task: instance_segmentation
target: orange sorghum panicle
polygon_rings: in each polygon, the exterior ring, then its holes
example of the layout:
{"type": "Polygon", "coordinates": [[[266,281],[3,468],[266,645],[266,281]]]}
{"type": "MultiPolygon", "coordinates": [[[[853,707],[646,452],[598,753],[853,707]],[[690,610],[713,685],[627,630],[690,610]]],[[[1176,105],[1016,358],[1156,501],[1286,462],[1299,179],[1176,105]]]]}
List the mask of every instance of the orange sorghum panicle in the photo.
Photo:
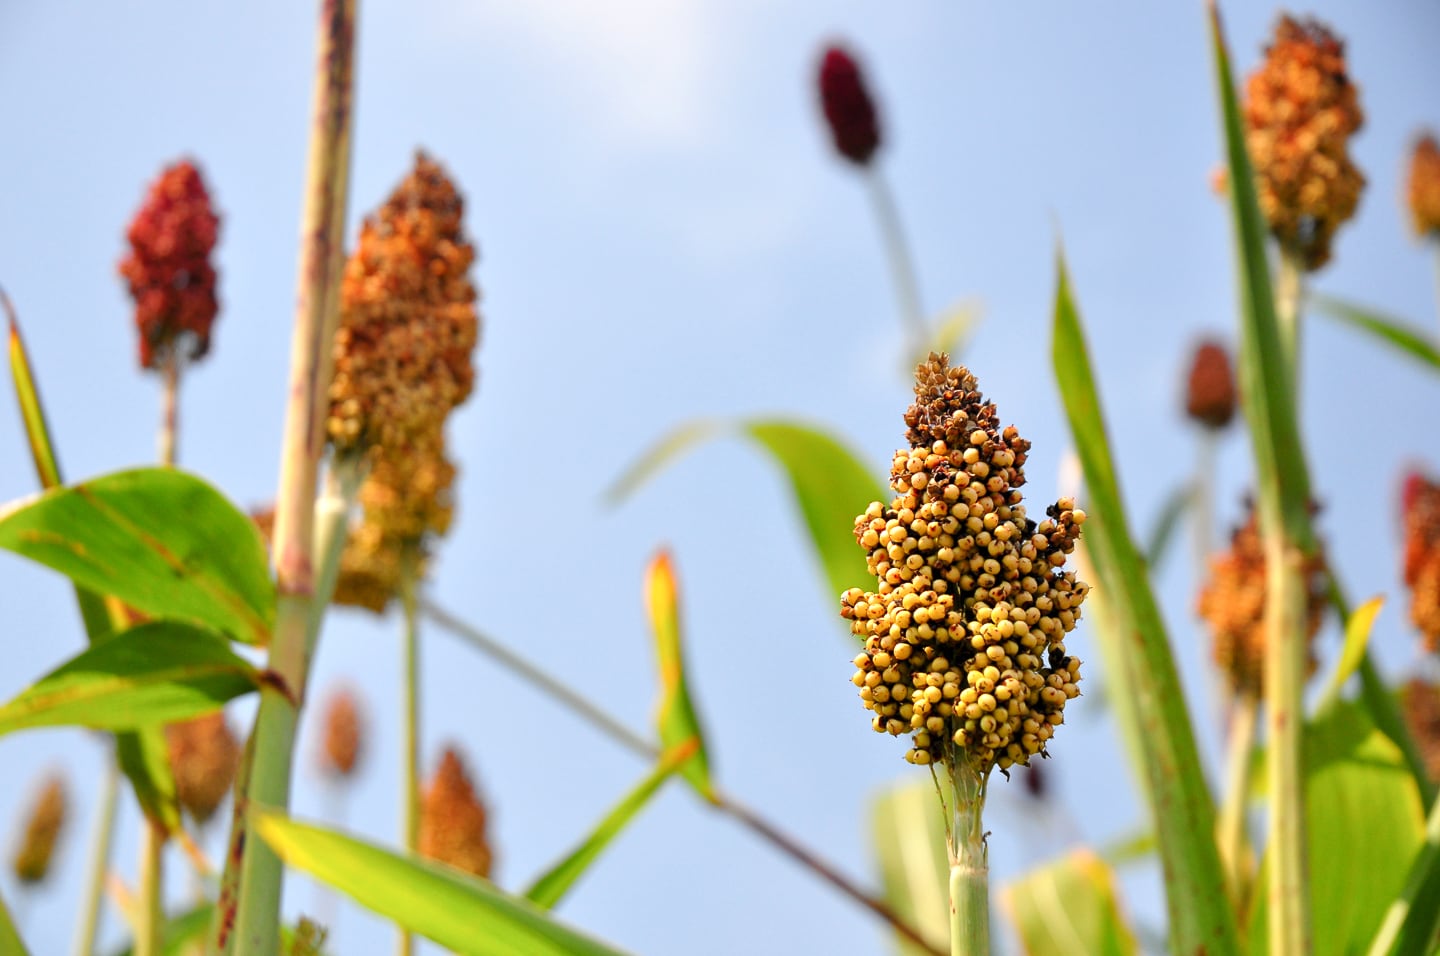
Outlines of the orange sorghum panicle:
{"type": "Polygon", "coordinates": [[[52,773],[37,791],[26,818],[21,838],[13,860],[13,869],[18,880],[26,884],[35,884],[44,880],[50,871],[55,848],[64,826],[67,814],[67,789],[63,776],[52,773]]]}
{"type": "Polygon", "coordinates": [[[197,823],[204,824],[212,817],[233,783],[242,754],[242,747],[229,727],[222,710],[166,727],[169,761],[175,779],[177,800],[197,823]]]}
{"type": "Polygon", "coordinates": [[[131,250],[118,266],[134,301],[141,366],[152,369],[160,367],[178,348],[182,338],[189,338],[189,359],[198,359],[208,352],[212,326],[218,311],[217,276],[210,258],[218,237],[219,220],[197,167],[187,160],[167,167],[151,186],[126,235],[131,250]]]}
{"type": "Polygon", "coordinates": [[[363,753],[364,725],[357,695],[349,688],[340,688],[331,694],[323,709],[322,746],[320,753],[322,770],[333,777],[347,778],[354,774],[363,753]]]}
{"type": "Polygon", "coordinates": [[[1407,726],[1419,750],[1431,781],[1440,781],[1440,687],[1421,678],[1416,677],[1407,682],[1401,689],[1401,703],[1407,726]]]}
{"type": "Polygon", "coordinates": [[[1416,234],[1422,237],[1440,238],[1440,145],[1433,134],[1427,133],[1416,142],[1412,155],[1407,184],[1407,205],[1416,234]]]}
{"type": "Polygon", "coordinates": [[[1028,445],[1013,426],[1000,428],[994,404],[985,402],[970,371],[934,353],[916,369],[915,401],[905,413],[910,448],[895,452],[891,471],[892,503],[873,502],[856,521],[855,534],[877,583],[875,592],[854,588],[842,595],[842,614],[866,646],[855,659],[854,682],[878,732],[913,735],[907,759],[914,763],[967,760],[983,776],[993,768],[1028,764],[1063,722],[1065,704],[1079,694],[1080,661],[1067,653],[1063,638],[1076,624],[1088,586],[1063,569],[1086,517],[1069,498],[1056,502],[1039,525],[1027,517],[1020,490],[1028,445]]]}
{"type": "Polygon", "coordinates": [[[1427,650],[1440,652],[1440,483],[1433,482],[1417,471],[1406,477],[1403,493],[1404,546],[1403,571],[1404,582],[1411,591],[1411,621],[1420,633],[1427,650]]]}
{"type": "Polygon", "coordinates": [[[1197,346],[1190,369],[1186,399],[1186,412],[1190,418],[1210,429],[1222,429],[1233,419],[1237,404],[1236,386],[1228,350],[1217,341],[1204,341],[1197,346]]]}
{"type": "MultiPolygon", "coordinates": [[[[1214,658],[1236,694],[1259,696],[1262,692],[1265,642],[1266,563],[1256,515],[1252,508],[1246,523],[1233,531],[1229,548],[1211,558],[1210,577],[1200,592],[1197,614],[1208,623],[1212,633],[1214,658]]],[[[1327,600],[1325,566],[1322,558],[1314,557],[1307,560],[1304,572],[1307,600],[1306,639],[1310,643],[1318,632],[1327,600]]],[[[1316,663],[1311,656],[1308,669],[1313,672],[1316,663]]]]}
{"type": "Polygon", "coordinates": [[[1314,19],[1299,21],[1287,15],[1280,18],[1263,64],[1248,78],[1244,110],[1248,146],[1255,171],[1260,206],[1281,246],[1308,270],[1315,270],[1329,261],[1334,233],[1355,211],[1365,180],[1348,153],[1349,139],[1364,122],[1355,87],[1348,78],[1342,41],[1314,19]]]}
{"type": "Polygon", "coordinates": [[[493,856],[487,837],[487,812],[474,790],[457,750],[448,746],[434,776],[424,791],[419,824],[419,851],[421,855],[482,877],[489,877],[493,856]]]}

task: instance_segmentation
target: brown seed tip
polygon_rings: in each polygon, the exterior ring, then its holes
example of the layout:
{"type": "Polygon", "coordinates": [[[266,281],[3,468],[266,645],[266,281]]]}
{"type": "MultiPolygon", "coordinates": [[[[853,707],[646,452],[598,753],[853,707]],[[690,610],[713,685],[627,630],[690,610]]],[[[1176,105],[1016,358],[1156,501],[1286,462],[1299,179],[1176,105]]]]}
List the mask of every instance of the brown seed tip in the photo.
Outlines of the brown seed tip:
{"type": "Polygon", "coordinates": [[[869,164],[881,141],[876,110],[857,62],[849,52],[840,46],[831,46],[824,51],[819,70],[819,89],[822,108],[837,152],[845,159],[862,166],[869,164]]]}
{"type": "Polygon", "coordinates": [[[1190,369],[1186,399],[1186,411],[1189,417],[1207,428],[1218,430],[1229,424],[1235,414],[1237,403],[1236,387],[1229,353],[1223,345],[1214,341],[1204,341],[1196,348],[1190,369]]]}
{"type": "Polygon", "coordinates": [[[419,850],[421,855],[487,879],[492,865],[492,852],[486,835],[487,815],[485,807],[476,794],[457,749],[447,746],[437,771],[423,794],[419,831],[419,850]]]}
{"type": "Polygon", "coordinates": [[[344,779],[353,775],[363,754],[363,747],[365,724],[356,692],[347,687],[340,687],[331,692],[322,710],[323,716],[322,745],[319,756],[320,768],[329,776],[344,779]]]}
{"type": "Polygon", "coordinates": [[[1433,134],[1427,132],[1417,140],[1413,149],[1407,183],[1406,197],[1408,209],[1415,232],[1418,236],[1440,239],[1440,145],[1433,134]]]}
{"type": "Polygon", "coordinates": [[[13,859],[13,870],[18,880],[25,884],[37,884],[45,880],[50,871],[55,848],[66,821],[68,799],[65,778],[57,772],[46,778],[35,793],[24,826],[18,848],[13,859]]]}
{"type": "Polygon", "coordinates": [[[1279,244],[1308,270],[1318,269],[1329,260],[1334,232],[1354,214],[1365,179],[1348,154],[1349,139],[1364,122],[1355,86],[1348,79],[1343,44],[1328,28],[1314,20],[1299,21],[1287,15],[1280,18],[1263,64],[1248,78],[1244,109],[1248,146],[1255,171],[1260,205],[1279,244]]]}
{"type": "Polygon", "coordinates": [[[1433,652],[1440,651],[1440,482],[1433,481],[1417,470],[1407,475],[1402,492],[1404,535],[1403,580],[1411,592],[1411,621],[1419,632],[1426,648],[1433,652]]]}
{"type": "Polygon", "coordinates": [[[191,720],[166,726],[166,734],[170,766],[175,779],[177,798],[180,804],[199,825],[210,820],[232,786],[241,758],[242,747],[227,724],[223,711],[217,711],[191,720]]]}
{"type": "Polygon", "coordinates": [[[210,258],[218,237],[219,221],[198,168],[189,161],[180,161],[166,168],[150,188],[127,233],[130,252],[118,265],[135,305],[135,319],[139,333],[139,357],[143,368],[156,369],[178,353],[183,339],[188,345],[188,359],[202,358],[209,349],[212,326],[218,312],[217,275],[210,258]]]}

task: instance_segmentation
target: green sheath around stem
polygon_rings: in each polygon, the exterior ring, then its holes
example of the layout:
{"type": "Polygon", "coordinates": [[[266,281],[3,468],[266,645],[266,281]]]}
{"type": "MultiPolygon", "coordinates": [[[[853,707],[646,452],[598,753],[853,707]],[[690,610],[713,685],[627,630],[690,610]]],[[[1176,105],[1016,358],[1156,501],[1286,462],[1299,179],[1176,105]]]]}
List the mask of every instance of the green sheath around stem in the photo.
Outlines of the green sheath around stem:
{"type": "Polygon", "coordinates": [[[951,945],[952,956],[990,956],[988,877],[988,854],[982,820],[985,798],[986,782],[962,754],[948,762],[951,787],[952,821],[949,834],[951,945]]]}

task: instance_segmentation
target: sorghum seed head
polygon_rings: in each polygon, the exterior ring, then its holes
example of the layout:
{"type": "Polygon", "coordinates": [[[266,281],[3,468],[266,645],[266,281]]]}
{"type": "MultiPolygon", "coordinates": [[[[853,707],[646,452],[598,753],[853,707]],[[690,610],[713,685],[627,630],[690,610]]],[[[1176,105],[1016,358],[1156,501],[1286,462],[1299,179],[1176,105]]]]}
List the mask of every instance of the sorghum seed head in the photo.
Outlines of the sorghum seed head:
{"type": "Polygon", "coordinates": [[[1407,475],[1402,496],[1404,532],[1403,580],[1411,592],[1411,621],[1420,633],[1427,650],[1440,652],[1440,485],[1417,471],[1407,475]]]}
{"type": "Polygon", "coordinates": [[[182,338],[188,340],[188,359],[202,358],[209,349],[212,326],[218,311],[217,276],[210,258],[218,236],[219,220],[197,167],[187,160],[167,167],[151,186],[126,235],[131,250],[118,266],[135,304],[135,319],[139,335],[139,358],[143,368],[156,369],[173,356],[177,359],[182,338]]]}
{"type": "Polygon", "coordinates": [[[1280,18],[1264,63],[1248,78],[1244,111],[1248,146],[1255,171],[1260,205],[1278,242],[1308,270],[1318,269],[1330,259],[1332,238],[1340,225],[1354,215],[1365,179],[1348,155],[1349,138],[1364,122],[1355,87],[1348,78],[1342,41],[1315,20],[1298,21],[1287,15],[1280,18]]]}
{"type": "Polygon", "coordinates": [[[838,46],[831,46],[824,52],[819,71],[819,87],[821,103],[836,150],[845,159],[862,166],[867,165],[880,145],[880,135],[876,111],[858,64],[849,52],[838,46]]]}
{"type": "Polygon", "coordinates": [[[322,743],[319,762],[322,770],[329,776],[347,778],[354,774],[363,751],[364,724],[358,699],[354,691],[347,688],[338,688],[330,694],[322,710],[322,743]]]}
{"type": "Polygon", "coordinates": [[[19,845],[13,859],[13,869],[18,881],[27,884],[35,884],[44,880],[49,873],[55,848],[64,826],[67,814],[67,789],[63,776],[52,773],[36,792],[26,817],[19,845]]]}
{"type": "Polygon", "coordinates": [[[1186,412],[1191,419],[1210,429],[1219,430],[1228,425],[1234,416],[1237,404],[1236,386],[1228,350],[1220,343],[1213,341],[1203,341],[1196,348],[1190,369],[1186,399],[1186,412]]]}
{"type": "MultiPolygon", "coordinates": [[[[1210,576],[1199,595],[1197,613],[1210,625],[1215,660],[1236,694],[1260,695],[1263,688],[1263,669],[1267,634],[1265,626],[1266,564],[1257,518],[1252,507],[1245,523],[1233,531],[1229,548],[1211,558],[1210,576]]],[[[1308,559],[1303,571],[1307,597],[1306,639],[1311,643],[1319,629],[1327,599],[1325,561],[1319,556],[1308,559]]],[[[1309,663],[1310,672],[1315,669],[1313,655],[1309,663]]]]}
{"type": "Polygon", "coordinates": [[[492,852],[486,836],[487,811],[476,795],[458,752],[452,747],[445,750],[439,767],[424,792],[419,823],[419,851],[421,855],[481,877],[488,877],[492,864],[492,852]]]}
{"type": "Polygon", "coordinates": [[[1027,517],[1020,493],[1029,445],[1012,426],[1000,428],[994,405],[985,401],[971,372],[934,353],[916,369],[915,401],[904,415],[910,449],[898,451],[891,465],[892,504],[872,503],[856,521],[855,532],[878,584],[874,593],[852,588],[841,597],[841,613],[865,642],[856,673],[866,675],[861,695],[876,730],[896,735],[913,731],[910,763],[966,761],[982,774],[1020,764],[1041,753],[1068,700],[1078,696],[1079,662],[1067,654],[1062,637],[1073,628],[1089,587],[1062,569],[1078,538],[1085,515],[1067,498],[1053,504],[1039,525],[1027,517]],[[902,573],[890,562],[892,546],[906,555],[902,573]],[[884,659],[882,682],[870,687],[868,679],[884,659]],[[952,502],[964,520],[950,514],[952,502]]]}
{"type": "Polygon", "coordinates": [[[176,785],[177,800],[199,825],[209,821],[232,786],[242,754],[242,747],[228,726],[223,711],[217,711],[191,720],[167,726],[166,731],[169,761],[176,785]]]}
{"type": "Polygon", "coordinates": [[[1407,726],[1419,749],[1431,781],[1440,781],[1440,687],[1416,676],[1401,687],[1401,704],[1407,726]]]}
{"type": "Polygon", "coordinates": [[[1417,140],[1413,149],[1407,183],[1406,197],[1408,209],[1415,232],[1418,236],[1435,238],[1440,237],[1440,145],[1433,134],[1427,133],[1417,140]]]}

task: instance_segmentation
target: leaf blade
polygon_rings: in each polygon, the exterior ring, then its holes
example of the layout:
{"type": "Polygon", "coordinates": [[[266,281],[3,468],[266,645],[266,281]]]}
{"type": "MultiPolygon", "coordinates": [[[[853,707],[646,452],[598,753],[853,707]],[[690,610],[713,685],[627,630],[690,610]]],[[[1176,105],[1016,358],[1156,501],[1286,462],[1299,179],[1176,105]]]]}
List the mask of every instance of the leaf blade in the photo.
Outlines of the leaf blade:
{"type": "Polygon", "coordinates": [[[1080,849],[1029,872],[1006,886],[1001,895],[1002,908],[1007,912],[1028,956],[1066,956],[1077,952],[1100,956],[1132,956],[1139,950],[1135,936],[1121,914],[1114,877],[1109,867],[1090,850],[1080,849]]]}
{"type": "Polygon", "coordinates": [[[1321,314],[1372,336],[1378,341],[1419,362],[1434,371],[1440,372],[1440,347],[1424,332],[1410,324],[1359,305],[1324,295],[1311,295],[1309,300],[1321,314]]]}
{"type": "MultiPolygon", "coordinates": [[[[870,817],[872,846],[879,865],[884,898],[891,908],[928,940],[945,942],[950,935],[948,885],[949,866],[946,854],[945,821],[933,782],[925,779],[888,788],[874,799],[870,817]]],[[[926,950],[897,933],[894,939],[901,956],[930,956],[926,950]]],[[[947,945],[937,945],[937,950],[946,951],[947,945]]]]}
{"type": "Polygon", "coordinates": [[[656,714],[656,724],[662,747],[668,752],[694,745],[681,770],[687,781],[708,801],[715,801],[703,728],[689,691],[685,668],[677,583],[672,560],[667,551],[661,551],[652,561],[647,571],[645,585],[645,602],[655,641],[657,664],[660,676],[661,694],[656,714]]]}

